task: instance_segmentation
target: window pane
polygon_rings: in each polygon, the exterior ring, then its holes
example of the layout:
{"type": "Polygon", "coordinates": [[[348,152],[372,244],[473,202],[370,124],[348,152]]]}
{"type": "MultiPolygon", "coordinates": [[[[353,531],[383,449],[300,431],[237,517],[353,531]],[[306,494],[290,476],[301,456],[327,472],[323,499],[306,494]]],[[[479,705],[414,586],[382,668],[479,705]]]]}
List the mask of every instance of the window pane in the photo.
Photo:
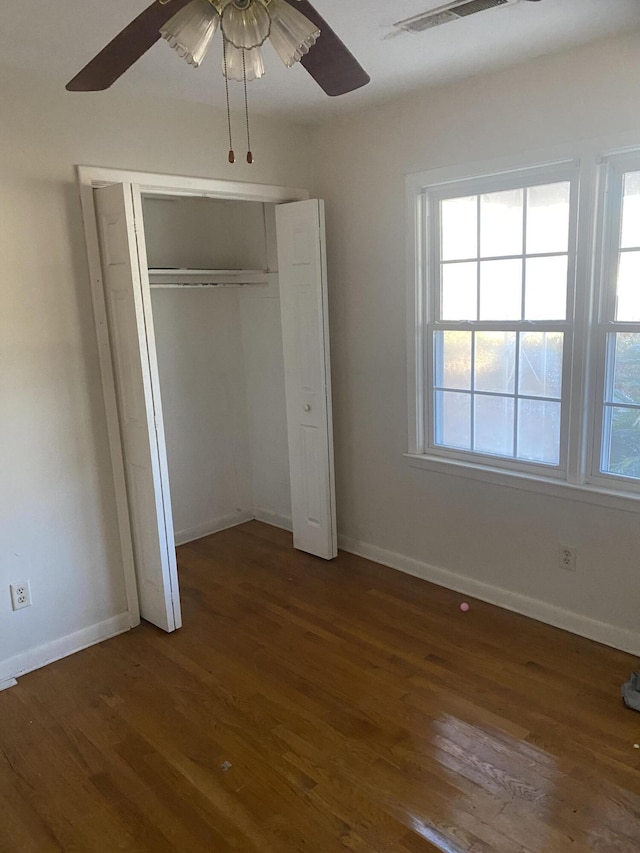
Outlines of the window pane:
{"type": "Polygon", "coordinates": [[[448,332],[436,332],[434,338],[436,386],[454,389],[471,389],[471,354],[472,332],[446,331],[448,332]]]}
{"type": "Polygon", "coordinates": [[[604,457],[603,470],[606,472],[640,479],[640,411],[636,409],[630,409],[622,407],[605,407],[604,440],[604,457]]]}
{"type": "Polygon", "coordinates": [[[620,333],[615,336],[615,361],[613,383],[613,388],[606,393],[610,402],[640,404],[640,334],[620,333]]]}
{"type": "Polygon", "coordinates": [[[567,256],[558,256],[543,258],[530,258],[526,259],[525,300],[525,320],[562,320],[566,318],[568,260],[567,256]]]}
{"type": "Polygon", "coordinates": [[[624,182],[624,191],[622,224],[621,247],[626,248],[640,247],[640,172],[632,172],[626,174],[624,182]]]}
{"type": "Polygon", "coordinates": [[[640,252],[624,252],[620,257],[617,287],[617,297],[616,320],[620,322],[640,322],[640,252]]]}
{"type": "Polygon", "coordinates": [[[570,182],[563,182],[529,188],[527,194],[527,243],[526,248],[527,254],[537,254],[568,251],[569,239],[570,182]]]}
{"type": "Polygon", "coordinates": [[[518,400],[518,458],[555,465],[559,465],[560,442],[561,404],[543,401],[525,400],[518,400]]]}
{"type": "Polygon", "coordinates": [[[441,319],[448,320],[477,320],[477,262],[463,263],[446,264],[442,266],[442,300],[441,319]]]}
{"type": "Polygon", "coordinates": [[[513,456],[514,426],[514,398],[487,396],[475,396],[475,450],[486,453],[503,456],[513,456]]]}
{"type": "Polygon", "coordinates": [[[441,204],[442,260],[472,259],[478,257],[477,246],[477,196],[443,200],[441,204]]]}
{"type": "Polygon", "coordinates": [[[522,272],[522,260],[501,260],[499,261],[485,261],[480,263],[480,320],[521,320],[522,272]]]}
{"type": "Polygon", "coordinates": [[[435,444],[464,449],[471,449],[471,394],[437,391],[435,395],[435,444]]]}
{"type": "Polygon", "coordinates": [[[557,398],[561,398],[564,334],[560,333],[527,333],[520,335],[519,394],[526,395],[557,398]]]}
{"type": "Polygon", "coordinates": [[[516,333],[512,332],[477,332],[476,337],[475,370],[475,389],[488,392],[507,393],[513,393],[514,389],[516,333]]]}
{"type": "Polygon", "coordinates": [[[481,257],[491,257],[521,254],[523,250],[523,189],[505,191],[482,195],[480,219],[481,225],[481,257]]]}

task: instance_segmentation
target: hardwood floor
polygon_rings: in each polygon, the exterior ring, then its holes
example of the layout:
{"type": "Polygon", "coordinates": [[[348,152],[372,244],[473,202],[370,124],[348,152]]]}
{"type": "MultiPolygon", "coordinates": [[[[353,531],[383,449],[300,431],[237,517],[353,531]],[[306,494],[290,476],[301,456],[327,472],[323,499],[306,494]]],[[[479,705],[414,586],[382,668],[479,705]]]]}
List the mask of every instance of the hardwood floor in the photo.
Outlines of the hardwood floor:
{"type": "Polygon", "coordinates": [[[147,625],[19,679],[19,686],[0,694],[0,850],[9,853],[61,851],[231,851],[332,853],[339,850],[410,853],[543,853],[640,851],[640,715],[622,707],[618,688],[637,662],[630,656],[477,601],[461,614],[459,595],[344,553],[331,564],[293,551],[287,533],[253,522],[178,549],[185,628],[169,636],[147,625]]]}

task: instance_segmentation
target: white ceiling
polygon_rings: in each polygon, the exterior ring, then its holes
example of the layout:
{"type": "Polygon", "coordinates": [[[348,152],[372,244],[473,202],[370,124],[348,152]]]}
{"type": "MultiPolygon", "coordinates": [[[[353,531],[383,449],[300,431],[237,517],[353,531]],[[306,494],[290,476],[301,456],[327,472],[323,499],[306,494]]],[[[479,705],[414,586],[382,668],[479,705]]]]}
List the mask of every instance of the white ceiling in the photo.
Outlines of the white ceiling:
{"type": "MultiPolygon", "coordinates": [[[[640,27],[640,0],[543,0],[500,7],[417,34],[403,34],[391,37],[394,22],[443,5],[444,0],[314,0],[314,4],[370,74],[373,82],[357,92],[334,99],[327,98],[300,65],[287,71],[269,46],[265,46],[267,73],[263,79],[250,84],[250,99],[254,112],[287,115],[308,122],[416,88],[446,82],[640,27]]],[[[0,62],[25,67],[59,80],[61,87],[150,1],[147,0],[22,0],[3,5],[0,32],[0,62]]],[[[189,67],[161,41],[115,84],[124,91],[130,88],[183,99],[223,105],[225,92],[220,71],[220,42],[216,42],[200,70],[189,67]]],[[[239,102],[241,93],[232,90],[239,102]]]]}

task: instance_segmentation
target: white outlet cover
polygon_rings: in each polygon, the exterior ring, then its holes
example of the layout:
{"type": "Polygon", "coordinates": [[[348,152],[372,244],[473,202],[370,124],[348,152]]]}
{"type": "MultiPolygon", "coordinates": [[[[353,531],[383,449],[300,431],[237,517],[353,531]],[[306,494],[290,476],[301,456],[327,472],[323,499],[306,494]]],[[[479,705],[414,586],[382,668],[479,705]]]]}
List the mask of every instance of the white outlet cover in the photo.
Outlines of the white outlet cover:
{"type": "Polygon", "coordinates": [[[12,604],[12,608],[14,611],[31,606],[32,602],[31,597],[30,583],[29,580],[10,585],[10,591],[12,604]]]}
{"type": "Polygon", "coordinates": [[[565,545],[561,545],[559,549],[559,567],[567,571],[576,571],[577,565],[577,550],[575,546],[565,545]]]}

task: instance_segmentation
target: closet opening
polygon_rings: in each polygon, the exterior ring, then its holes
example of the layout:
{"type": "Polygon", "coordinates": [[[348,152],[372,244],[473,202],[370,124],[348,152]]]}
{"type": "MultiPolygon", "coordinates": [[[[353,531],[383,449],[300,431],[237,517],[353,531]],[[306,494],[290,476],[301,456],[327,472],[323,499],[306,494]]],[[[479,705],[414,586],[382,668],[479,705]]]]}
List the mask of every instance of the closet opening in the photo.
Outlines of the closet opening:
{"type": "Polygon", "coordinates": [[[294,547],[328,560],[337,555],[324,216],[323,202],[286,188],[83,167],[79,174],[111,452],[128,605],[133,625],[142,617],[169,632],[182,625],[175,546],[253,518],[292,529],[294,547]]]}
{"type": "Polygon", "coordinates": [[[274,205],[268,203],[143,194],[144,229],[166,446],[175,541],[179,545],[255,517],[291,530],[291,497],[282,337],[274,205]]]}

